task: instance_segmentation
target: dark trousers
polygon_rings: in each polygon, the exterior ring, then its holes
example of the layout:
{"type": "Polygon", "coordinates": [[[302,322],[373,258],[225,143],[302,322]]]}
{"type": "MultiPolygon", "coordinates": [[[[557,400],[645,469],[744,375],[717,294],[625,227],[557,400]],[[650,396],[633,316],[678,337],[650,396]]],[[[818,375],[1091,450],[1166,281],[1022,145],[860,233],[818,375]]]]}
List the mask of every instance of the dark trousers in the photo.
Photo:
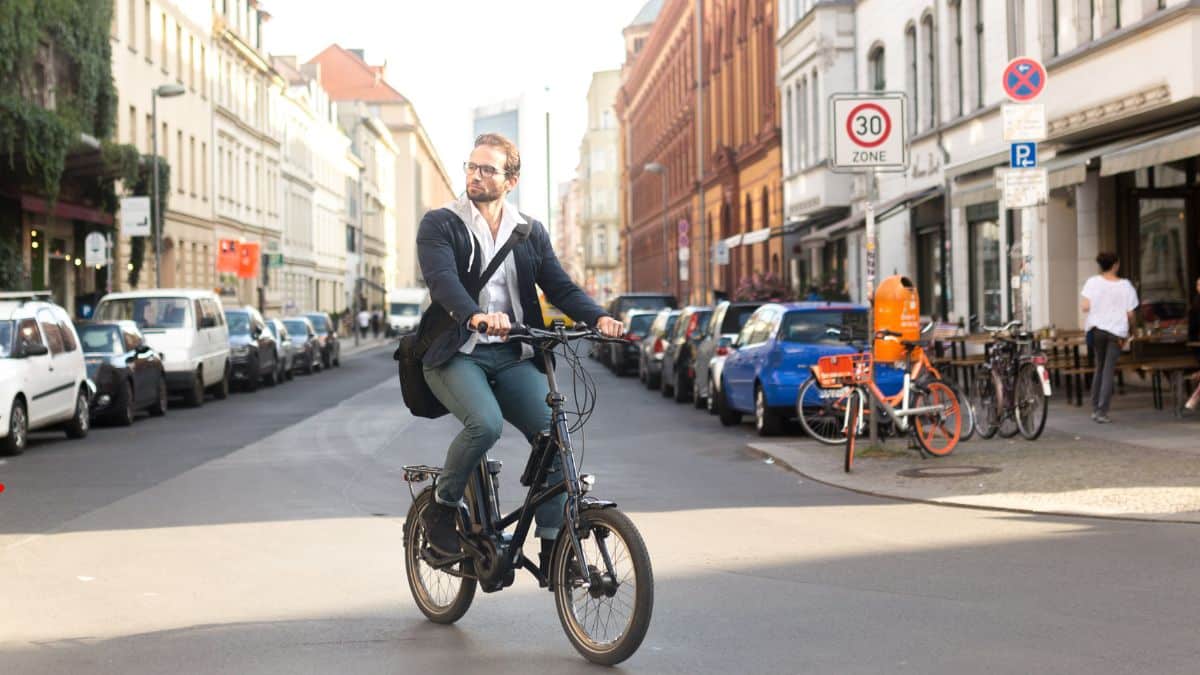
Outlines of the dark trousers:
{"type": "Polygon", "coordinates": [[[1119,337],[1106,331],[1096,328],[1089,330],[1092,346],[1092,352],[1095,365],[1095,372],[1093,378],[1091,399],[1094,412],[1107,415],[1114,390],[1114,376],[1121,349],[1119,337]]]}

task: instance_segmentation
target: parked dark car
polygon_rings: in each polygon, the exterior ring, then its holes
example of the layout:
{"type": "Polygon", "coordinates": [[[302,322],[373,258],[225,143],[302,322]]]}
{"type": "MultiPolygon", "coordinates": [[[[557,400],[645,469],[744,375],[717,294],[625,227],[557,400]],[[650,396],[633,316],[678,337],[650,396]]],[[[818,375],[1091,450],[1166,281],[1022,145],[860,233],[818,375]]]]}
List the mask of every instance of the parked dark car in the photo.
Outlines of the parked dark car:
{"type": "Polygon", "coordinates": [[[317,333],[310,320],[304,316],[290,317],[283,319],[283,323],[289,335],[294,348],[293,367],[310,375],[321,368],[321,347],[317,333]]]}
{"type": "MultiPolygon", "coordinates": [[[[766,304],[756,310],[744,326],[723,366],[717,404],[722,425],[731,426],[740,422],[743,414],[753,414],[759,435],[771,435],[779,432],[785,420],[795,416],[800,387],[810,377],[811,369],[821,356],[855,352],[854,348],[828,332],[828,327],[851,328],[856,335],[865,333],[868,307],[847,303],[794,302],[766,304]]],[[[875,379],[881,391],[887,396],[899,390],[903,379],[902,369],[876,363],[875,379]]]]}
{"type": "MultiPolygon", "coordinates": [[[[615,297],[607,303],[605,309],[611,316],[619,318],[624,316],[626,312],[632,309],[640,309],[658,311],[665,308],[677,308],[677,301],[674,295],[658,293],[635,292],[620,295],[615,297]]],[[[611,350],[599,348],[600,343],[593,343],[591,355],[612,368],[613,364],[609,360],[612,355],[611,350]]]]}
{"type": "Polygon", "coordinates": [[[673,397],[676,402],[682,403],[691,399],[693,393],[692,384],[696,373],[694,361],[697,346],[705,330],[712,315],[712,307],[690,306],[683,309],[668,338],[662,362],[662,392],[664,397],[673,397]]]}
{"type": "Polygon", "coordinates": [[[124,426],[132,424],[137,411],[145,409],[156,417],[166,413],[168,390],[161,356],[147,345],[141,332],[134,321],[112,321],[81,324],[78,328],[88,376],[97,387],[91,407],[91,416],[95,419],[103,419],[124,426]]]}
{"type": "Polygon", "coordinates": [[[328,314],[321,312],[311,312],[304,315],[311,323],[316,332],[321,349],[321,363],[324,368],[340,367],[340,342],[335,322],[331,320],[328,314]]]}
{"type": "Polygon", "coordinates": [[[761,307],[761,302],[738,302],[722,301],[716,306],[700,341],[696,347],[694,360],[696,375],[693,379],[693,401],[697,408],[707,407],[710,413],[716,414],[715,399],[712,394],[718,387],[723,363],[740,331],[754,311],[761,307]]]}
{"type": "Polygon", "coordinates": [[[661,386],[662,364],[663,355],[665,351],[667,337],[673,328],[680,314],[678,309],[664,309],[659,311],[646,336],[642,339],[639,366],[639,379],[650,389],[657,389],[661,386]]]}
{"type": "Polygon", "coordinates": [[[267,320],[267,326],[276,341],[276,351],[279,364],[279,378],[289,380],[294,379],[294,356],[296,349],[291,340],[289,332],[281,319],[272,318],[267,320]]]}
{"type": "Polygon", "coordinates": [[[627,310],[621,319],[626,329],[625,337],[628,341],[624,343],[601,343],[603,348],[609,351],[607,355],[600,358],[619,376],[638,369],[640,354],[640,342],[647,334],[658,312],[651,310],[627,310]]]}
{"type": "Polygon", "coordinates": [[[279,368],[277,347],[275,337],[267,328],[265,320],[254,307],[246,307],[225,310],[226,322],[228,326],[232,373],[235,382],[239,382],[248,391],[256,391],[263,380],[272,387],[278,383],[279,368]]]}

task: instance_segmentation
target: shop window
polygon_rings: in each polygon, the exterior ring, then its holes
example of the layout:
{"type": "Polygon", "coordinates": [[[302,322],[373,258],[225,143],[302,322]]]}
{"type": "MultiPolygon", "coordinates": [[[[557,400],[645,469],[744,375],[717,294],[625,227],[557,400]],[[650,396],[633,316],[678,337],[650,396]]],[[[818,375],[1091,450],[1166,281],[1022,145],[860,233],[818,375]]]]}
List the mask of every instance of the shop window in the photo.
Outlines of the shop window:
{"type": "Polygon", "coordinates": [[[936,319],[946,318],[945,294],[946,290],[945,277],[945,261],[944,256],[945,238],[941,227],[923,230],[917,236],[917,286],[921,310],[921,314],[936,319]]]}
{"type": "Polygon", "coordinates": [[[975,315],[979,324],[998,325],[1002,323],[1003,301],[1003,289],[1001,277],[1000,234],[998,219],[998,209],[994,203],[967,208],[970,263],[970,314],[975,315]]]}
{"type": "Polygon", "coordinates": [[[1179,320],[1185,317],[1191,286],[1189,282],[1189,248],[1187,235],[1186,202],[1184,198],[1140,198],[1138,202],[1138,236],[1139,256],[1136,274],[1141,305],[1138,311],[1142,320],[1147,323],[1179,320]]]}

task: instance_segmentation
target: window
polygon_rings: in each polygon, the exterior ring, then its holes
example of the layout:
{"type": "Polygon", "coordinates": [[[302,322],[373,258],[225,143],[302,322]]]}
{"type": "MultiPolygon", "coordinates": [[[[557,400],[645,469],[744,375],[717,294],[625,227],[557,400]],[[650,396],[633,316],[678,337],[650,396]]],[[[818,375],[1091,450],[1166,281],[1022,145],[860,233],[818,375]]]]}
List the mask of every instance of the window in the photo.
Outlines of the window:
{"type": "Polygon", "coordinates": [[[135,106],[129,106],[129,122],[127,138],[129,144],[136,146],[138,145],[137,132],[137,114],[135,106]]]}
{"type": "Polygon", "coordinates": [[[189,169],[190,195],[196,197],[196,145],[195,136],[191,136],[189,140],[189,159],[190,157],[189,169]]]}
{"type": "Polygon", "coordinates": [[[145,47],[144,51],[146,60],[151,61],[152,49],[151,10],[150,0],[144,0],[143,6],[144,8],[143,15],[144,33],[145,47]]]}
{"type": "Polygon", "coordinates": [[[953,0],[949,6],[949,19],[954,35],[951,63],[950,82],[952,88],[951,95],[951,103],[955,116],[960,116],[964,114],[963,69],[963,33],[961,0],[953,0]]]}
{"type": "Polygon", "coordinates": [[[1001,325],[1002,321],[1002,300],[1004,291],[1001,284],[1000,231],[998,220],[998,209],[995,203],[967,207],[970,263],[970,313],[978,317],[980,323],[988,325],[1001,325]]]}
{"type": "Polygon", "coordinates": [[[801,168],[807,167],[808,163],[808,122],[807,118],[808,108],[808,83],[806,78],[801,79],[799,87],[799,95],[797,103],[797,123],[799,128],[798,143],[798,161],[801,168]]]}
{"type": "Polygon", "coordinates": [[[945,277],[946,267],[944,258],[945,244],[943,229],[939,227],[923,229],[917,235],[917,287],[921,314],[937,320],[946,318],[945,296],[946,290],[945,277]]]}
{"type": "Polygon", "coordinates": [[[1059,0],[1049,0],[1051,40],[1051,54],[1056,57],[1060,52],[1060,13],[1059,0]]]}
{"type": "Polygon", "coordinates": [[[795,156],[793,151],[796,132],[793,121],[793,94],[791,86],[786,89],[785,96],[785,133],[787,138],[786,151],[786,169],[789,174],[796,170],[795,156]]]}
{"type": "Polygon", "coordinates": [[[70,323],[68,317],[59,312],[58,324],[59,332],[62,339],[64,351],[68,353],[78,350],[78,344],[70,323]]]}
{"type": "Polygon", "coordinates": [[[145,119],[146,141],[144,151],[149,154],[152,150],[154,141],[153,137],[155,130],[153,126],[152,117],[150,114],[146,114],[145,119]]]}
{"type": "Polygon", "coordinates": [[[25,319],[19,322],[17,333],[17,339],[16,350],[22,350],[29,345],[40,345],[44,344],[41,334],[34,319],[25,319]]]}
{"type": "Polygon", "coordinates": [[[137,4],[136,0],[128,0],[128,29],[127,44],[130,50],[136,53],[137,19],[137,4]]]}
{"type": "Polygon", "coordinates": [[[177,161],[176,165],[177,169],[177,175],[175,181],[177,185],[177,191],[181,194],[185,193],[184,186],[184,178],[182,174],[184,166],[184,154],[183,131],[177,130],[177,143],[176,147],[177,161]]]}
{"type": "Polygon", "coordinates": [[[189,80],[188,84],[191,89],[195,90],[196,72],[196,61],[195,40],[194,36],[189,36],[188,40],[189,80]]]}
{"type": "Polygon", "coordinates": [[[183,84],[183,47],[182,28],[177,23],[176,27],[175,38],[176,64],[176,78],[178,83],[183,84]]]}
{"type": "Polygon", "coordinates": [[[974,0],[975,42],[976,92],[976,108],[983,107],[985,98],[984,75],[984,31],[982,9],[982,0],[974,0]]]}
{"type": "Polygon", "coordinates": [[[813,162],[814,164],[821,159],[820,113],[821,100],[818,84],[818,74],[815,69],[812,74],[811,84],[812,114],[811,112],[812,130],[812,136],[811,145],[813,162]]]}
{"type": "Polygon", "coordinates": [[[168,26],[166,12],[160,13],[160,22],[161,26],[160,35],[160,65],[164,73],[167,72],[168,62],[168,34],[167,30],[168,26]]]}
{"type": "Polygon", "coordinates": [[[877,46],[869,52],[868,61],[869,86],[873,91],[882,91],[886,89],[886,74],[885,51],[883,46],[877,46]]]}
{"type": "Polygon", "coordinates": [[[207,144],[204,142],[201,143],[201,195],[203,199],[207,200],[209,187],[208,182],[208,173],[207,158],[208,160],[207,144]]]}
{"type": "Polygon", "coordinates": [[[159,149],[160,156],[165,160],[169,161],[169,139],[167,123],[163,122],[161,126],[161,146],[159,149]]]}
{"type": "Polygon", "coordinates": [[[206,54],[206,48],[202,43],[199,48],[199,56],[200,78],[201,85],[200,92],[202,97],[206,97],[208,88],[206,54]]]}
{"type": "Polygon", "coordinates": [[[935,127],[938,121],[936,42],[936,35],[932,15],[927,15],[922,19],[921,28],[923,43],[922,52],[925,70],[925,78],[923,83],[924,128],[931,129],[935,127]]]}
{"type": "Polygon", "coordinates": [[[905,32],[905,43],[907,66],[906,91],[909,99],[912,103],[912,114],[909,120],[909,128],[911,134],[917,130],[917,123],[921,106],[918,97],[918,60],[917,37],[915,26],[909,26],[905,32]]]}
{"type": "Polygon", "coordinates": [[[38,311],[37,315],[41,330],[46,339],[46,343],[51,355],[56,356],[64,352],[64,345],[60,328],[52,313],[48,309],[43,309],[38,311]]]}

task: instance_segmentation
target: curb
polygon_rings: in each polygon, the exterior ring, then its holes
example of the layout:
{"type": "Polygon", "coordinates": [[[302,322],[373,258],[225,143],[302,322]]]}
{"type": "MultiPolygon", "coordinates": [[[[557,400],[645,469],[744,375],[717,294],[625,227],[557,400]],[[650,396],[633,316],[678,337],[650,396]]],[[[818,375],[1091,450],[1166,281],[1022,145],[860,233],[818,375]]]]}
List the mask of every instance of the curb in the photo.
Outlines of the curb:
{"type": "Polygon", "coordinates": [[[1132,522],[1174,524],[1197,526],[1200,522],[1166,518],[1155,518],[1062,511],[1024,509],[1009,507],[970,504],[952,501],[942,501],[903,496],[853,487],[816,478],[802,471],[781,457],[747,443],[744,448],[746,453],[761,458],[768,458],[784,469],[819,484],[867,496],[911,503],[916,503],[955,508],[1019,514],[1132,522]]]}

